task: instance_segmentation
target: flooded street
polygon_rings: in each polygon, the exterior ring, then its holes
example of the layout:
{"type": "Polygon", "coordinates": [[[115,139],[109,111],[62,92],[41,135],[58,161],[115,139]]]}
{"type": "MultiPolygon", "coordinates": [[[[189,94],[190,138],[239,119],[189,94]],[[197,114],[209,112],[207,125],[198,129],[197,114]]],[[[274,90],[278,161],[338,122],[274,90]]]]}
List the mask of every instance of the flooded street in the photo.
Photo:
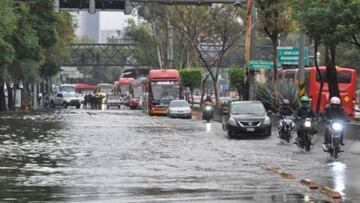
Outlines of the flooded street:
{"type": "Polygon", "coordinates": [[[185,202],[302,202],[311,199],[317,202],[333,201],[318,191],[312,191],[298,182],[303,178],[308,178],[317,182],[319,186],[329,186],[340,192],[345,202],[360,202],[360,142],[346,140],[346,151],[335,161],[330,159],[328,154],[324,153],[321,148],[322,137],[318,138],[311,153],[300,152],[295,145],[281,144],[276,136],[253,139],[229,139],[219,123],[214,122],[208,123],[195,119],[188,120],[146,116],[140,111],[120,110],[116,109],[106,110],[86,110],[68,109],[53,113],[33,114],[0,115],[0,201],[24,202],[29,201],[84,202],[185,202]],[[276,167],[280,170],[292,173],[297,178],[291,181],[264,169],[269,166],[276,167]]]}

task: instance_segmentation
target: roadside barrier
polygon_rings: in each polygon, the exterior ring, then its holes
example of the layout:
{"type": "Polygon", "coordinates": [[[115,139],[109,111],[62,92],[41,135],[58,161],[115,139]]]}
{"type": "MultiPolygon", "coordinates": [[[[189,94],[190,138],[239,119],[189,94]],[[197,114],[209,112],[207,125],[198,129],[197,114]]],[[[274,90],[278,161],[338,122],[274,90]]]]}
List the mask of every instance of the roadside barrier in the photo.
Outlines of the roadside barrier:
{"type": "Polygon", "coordinates": [[[333,189],[329,187],[325,186],[326,187],[322,187],[320,191],[322,191],[320,192],[334,199],[341,199],[341,194],[333,189]]]}
{"type": "Polygon", "coordinates": [[[308,179],[301,179],[300,183],[306,186],[310,189],[314,190],[318,189],[318,186],[316,182],[314,181],[312,181],[308,179]]]}

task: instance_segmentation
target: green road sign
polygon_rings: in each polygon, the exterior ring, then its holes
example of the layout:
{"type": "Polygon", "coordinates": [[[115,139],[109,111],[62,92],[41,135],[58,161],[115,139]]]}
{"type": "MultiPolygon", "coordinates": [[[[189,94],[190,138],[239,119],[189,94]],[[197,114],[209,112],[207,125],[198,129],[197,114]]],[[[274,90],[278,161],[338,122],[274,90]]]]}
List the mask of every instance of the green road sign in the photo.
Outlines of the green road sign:
{"type": "MultiPolygon", "coordinates": [[[[299,47],[278,47],[277,49],[278,59],[278,63],[282,64],[283,65],[299,65],[299,47]]],[[[304,53],[304,59],[305,65],[309,65],[309,61],[308,56],[309,52],[308,48],[305,48],[304,53]]]]}
{"type": "Polygon", "coordinates": [[[256,60],[250,60],[248,64],[248,68],[251,69],[272,69],[273,67],[273,63],[272,61],[256,60]]]}

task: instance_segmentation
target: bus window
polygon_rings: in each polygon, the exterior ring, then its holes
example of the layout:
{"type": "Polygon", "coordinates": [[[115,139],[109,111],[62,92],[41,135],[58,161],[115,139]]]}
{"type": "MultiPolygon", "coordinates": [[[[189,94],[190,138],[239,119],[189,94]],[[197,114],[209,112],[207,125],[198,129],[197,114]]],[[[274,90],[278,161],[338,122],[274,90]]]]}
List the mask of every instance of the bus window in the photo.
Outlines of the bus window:
{"type": "MultiPolygon", "coordinates": [[[[338,83],[348,84],[351,83],[351,72],[347,72],[343,71],[341,72],[337,72],[337,77],[338,83]]],[[[326,74],[326,72],[327,71],[323,70],[322,69],[321,74],[323,78],[323,80],[326,84],[328,82],[326,74]]],[[[318,83],[319,81],[320,83],[320,78],[318,74],[317,75],[316,79],[318,83]]]]}

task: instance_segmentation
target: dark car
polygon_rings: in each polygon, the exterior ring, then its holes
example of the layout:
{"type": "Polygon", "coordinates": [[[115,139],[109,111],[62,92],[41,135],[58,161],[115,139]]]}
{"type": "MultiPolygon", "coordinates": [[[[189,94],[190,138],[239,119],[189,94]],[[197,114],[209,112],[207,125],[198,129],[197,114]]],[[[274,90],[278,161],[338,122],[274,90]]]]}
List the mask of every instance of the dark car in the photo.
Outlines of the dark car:
{"type": "Polygon", "coordinates": [[[271,136],[271,121],[266,112],[264,105],[259,101],[237,101],[235,102],[231,102],[230,106],[227,112],[224,112],[223,121],[223,129],[227,131],[230,138],[234,137],[238,135],[250,135],[271,136]]]}

